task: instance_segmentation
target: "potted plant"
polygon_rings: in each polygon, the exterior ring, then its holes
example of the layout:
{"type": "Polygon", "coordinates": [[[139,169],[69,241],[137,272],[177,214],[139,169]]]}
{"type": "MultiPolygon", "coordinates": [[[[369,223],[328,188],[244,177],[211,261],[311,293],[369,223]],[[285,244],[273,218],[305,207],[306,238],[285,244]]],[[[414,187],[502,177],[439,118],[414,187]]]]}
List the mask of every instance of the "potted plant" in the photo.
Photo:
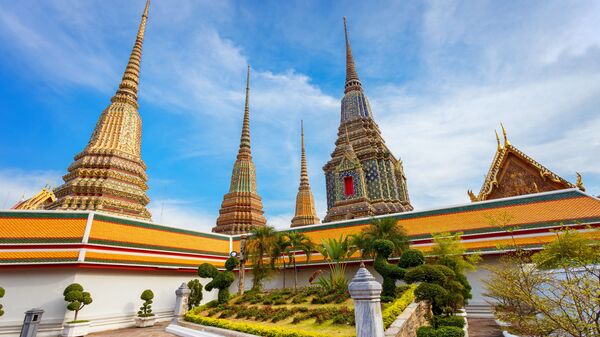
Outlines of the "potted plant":
{"type": "Polygon", "coordinates": [[[152,290],[148,289],[143,291],[140,297],[144,302],[141,307],[135,320],[137,327],[150,327],[154,325],[156,321],[155,315],[152,312],[151,305],[153,302],[152,300],[154,297],[152,290]]]}
{"type": "Polygon", "coordinates": [[[63,293],[65,301],[68,302],[67,309],[75,312],[74,317],[74,321],[65,322],[61,336],[67,337],[86,336],[89,330],[89,320],[78,320],[78,314],[81,309],[87,305],[92,303],[91,293],[85,292],[82,286],[76,283],[74,283],[65,288],[63,293]]]}

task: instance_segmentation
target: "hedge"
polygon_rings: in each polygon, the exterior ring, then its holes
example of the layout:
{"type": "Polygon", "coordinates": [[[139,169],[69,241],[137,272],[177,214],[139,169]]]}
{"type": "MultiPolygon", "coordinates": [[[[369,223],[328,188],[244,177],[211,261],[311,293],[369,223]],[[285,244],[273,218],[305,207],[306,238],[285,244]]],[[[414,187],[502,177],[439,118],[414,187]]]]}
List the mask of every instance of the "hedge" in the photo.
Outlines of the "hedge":
{"type": "Polygon", "coordinates": [[[446,326],[435,329],[430,326],[422,326],[417,331],[417,337],[464,337],[464,330],[460,328],[451,326],[446,326]]]}
{"type": "Polygon", "coordinates": [[[187,313],[184,320],[198,324],[231,330],[267,337],[331,337],[328,335],[317,333],[308,332],[300,330],[282,328],[278,327],[270,327],[256,323],[244,323],[231,321],[224,319],[213,318],[187,313]]]}
{"type": "Polygon", "coordinates": [[[415,297],[414,292],[417,285],[413,285],[401,295],[401,297],[396,300],[388,307],[383,311],[382,316],[383,314],[384,329],[387,329],[404,310],[409,304],[413,302],[415,297]]]}

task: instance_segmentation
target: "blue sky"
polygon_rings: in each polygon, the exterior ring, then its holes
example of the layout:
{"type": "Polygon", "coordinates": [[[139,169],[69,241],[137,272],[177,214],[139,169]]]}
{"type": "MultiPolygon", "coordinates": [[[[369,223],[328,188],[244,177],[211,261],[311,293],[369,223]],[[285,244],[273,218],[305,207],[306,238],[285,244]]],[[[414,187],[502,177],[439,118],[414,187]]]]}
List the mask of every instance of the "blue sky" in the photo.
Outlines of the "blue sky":
{"type": "MultiPolygon", "coordinates": [[[[594,1],[342,1],[210,1],[152,0],[143,53],[140,92],[140,111],[143,121],[142,156],[148,166],[150,206],[155,221],[181,227],[209,230],[214,224],[223,195],[227,190],[240,135],[246,63],[252,65],[251,102],[252,149],[257,170],[258,186],[270,224],[286,228],[293,214],[299,175],[299,119],[305,122],[310,178],[320,217],[326,212],[323,167],[334,147],[345,74],[342,16],[348,16],[350,36],[358,71],[387,144],[404,162],[411,198],[416,209],[468,202],[467,189],[478,191],[495,152],[494,132],[502,121],[508,129],[510,142],[568,180],[575,181],[575,171],[582,172],[589,193],[600,194],[600,2],[594,1]]],[[[84,148],[99,115],[117,87],[135,38],[144,0],[28,1],[0,1],[0,208],[8,208],[23,195],[34,193],[47,183],[57,186],[75,154],[84,148]]]]}

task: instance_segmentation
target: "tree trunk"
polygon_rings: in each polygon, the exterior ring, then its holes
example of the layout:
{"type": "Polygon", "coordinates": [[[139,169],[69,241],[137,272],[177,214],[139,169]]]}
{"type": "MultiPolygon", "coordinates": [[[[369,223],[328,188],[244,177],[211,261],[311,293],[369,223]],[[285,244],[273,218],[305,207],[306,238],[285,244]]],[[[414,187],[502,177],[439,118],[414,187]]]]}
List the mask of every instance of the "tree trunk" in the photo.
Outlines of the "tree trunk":
{"type": "Polygon", "coordinates": [[[292,262],[293,260],[294,274],[294,290],[297,291],[297,277],[296,260],[294,255],[292,262]]]}
{"type": "Polygon", "coordinates": [[[285,290],[286,286],[286,269],[285,258],[283,261],[283,287],[285,290]]]}
{"type": "Polygon", "coordinates": [[[78,314],[79,310],[76,310],[75,313],[74,317],[74,321],[77,321],[78,314]]]}

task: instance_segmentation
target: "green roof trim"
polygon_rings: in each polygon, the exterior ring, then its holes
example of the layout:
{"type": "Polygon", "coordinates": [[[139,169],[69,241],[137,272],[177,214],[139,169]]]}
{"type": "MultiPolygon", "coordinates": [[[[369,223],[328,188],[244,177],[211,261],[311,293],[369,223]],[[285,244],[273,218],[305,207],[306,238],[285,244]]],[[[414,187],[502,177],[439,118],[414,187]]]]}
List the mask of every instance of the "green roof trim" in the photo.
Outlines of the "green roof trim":
{"type": "Polygon", "coordinates": [[[81,212],[83,213],[59,212],[19,212],[9,211],[11,212],[4,211],[0,211],[0,218],[6,219],[7,218],[25,218],[30,219],[34,218],[41,219],[87,219],[89,213],[81,212]]]}
{"type": "Polygon", "coordinates": [[[0,243],[82,243],[82,237],[60,238],[0,238],[0,243]]]}
{"type": "Polygon", "coordinates": [[[199,232],[161,225],[156,224],[152,224],[126,219],[117,218],[101,214],[97,214],[94,216],[94,220],[106,221],[114,223],[146,228],[151,229],[159,230],[184,234],[203,237],[225,241],[229,241],[229,237],[220,236],[215,234],[199,232]]]}
{"type": "Polygon", "coordinates": [[[134,243],[106,240],[94,239],[90,238],[89,241],[90,244],[97,244],[123,247],[142,248],[159,250],[177,252],[191,253],[200,254],[211,255],[219,257],[228,257],[230,253],[223,253],[211,251],[197,250],[180,248],[170,247],[168,246],[150,245],[134,243]]]}

